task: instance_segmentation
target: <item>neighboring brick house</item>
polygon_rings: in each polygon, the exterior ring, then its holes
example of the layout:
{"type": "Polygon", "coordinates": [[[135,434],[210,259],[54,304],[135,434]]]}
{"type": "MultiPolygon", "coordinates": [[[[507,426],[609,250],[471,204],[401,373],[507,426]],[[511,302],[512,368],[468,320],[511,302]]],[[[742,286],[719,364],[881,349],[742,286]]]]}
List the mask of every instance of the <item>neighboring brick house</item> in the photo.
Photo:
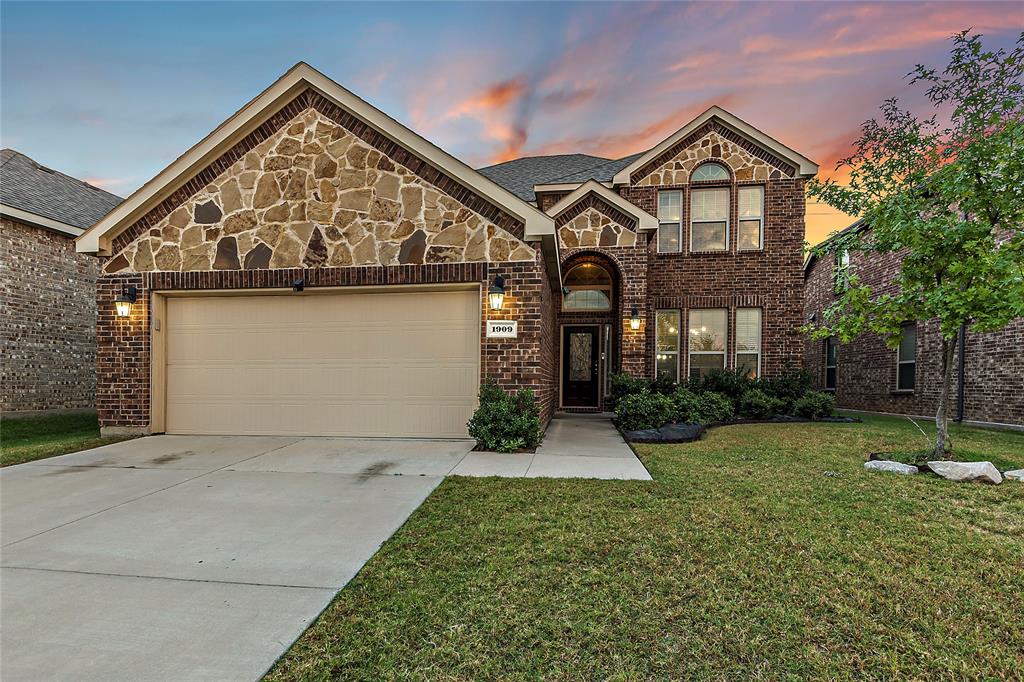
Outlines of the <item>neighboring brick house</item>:
{"type": "MultiPolygon", "coordinates": [[[[864,333],[845,345],[833,339],[806,342],[805,365],[814,377],[818,388],[835,392],[836,404],[844,408],[919,416],[934,417],[940,393],[941,341],[937,320],[907,322],[899,349],[890,349],[879,335],[864,333]]],[[[975,422],[1024,425],[1024,319],[1019,317],[1001,330],[988,333],[966,332],[958,344],[954,359],[950,417],[975,422]],[[961,348],[963,352],[962,372],[960,360],[961,348]]],[[[842,286],[844,271],[853,274],[879,294],[894,291],[903,253],[868,253],[852,251],[845,256],[823,258],[811,256],[805,266],[805,319],[821,321],[823,312],[837,299],[837,285],[842,286]]],[[[859,220],[846,230],[867,229],[859,220]]]]}
{"type": "Polygon", "coordinates": [[[104,258],[98,286],[98,412],[106,431],[446,437],[463,436],[482,377],[494,377],[505,389],[530,388],[537,392],[545,421],[559,408],[601,410],[610,372],[684,376],[722,366],[773,375],[801,361],[803,185],[817,165],[719,108],[712,108],[648,151],[615,161],[587,155],[535,157],[474,171],[305,64],[299,64],[78,239],[78,249],[104,258]]]}
{"type": "Polygon", "coordinates": [[[74,239],[119,203],[121,198],[74,178],[48,168],[12,149],[0,150],[0,352],[0,411],[6,413],[93,408],[95,389],[95,341],[96,319],[95,283],[100,267],[95,258],[76,252],[74,239]]]}

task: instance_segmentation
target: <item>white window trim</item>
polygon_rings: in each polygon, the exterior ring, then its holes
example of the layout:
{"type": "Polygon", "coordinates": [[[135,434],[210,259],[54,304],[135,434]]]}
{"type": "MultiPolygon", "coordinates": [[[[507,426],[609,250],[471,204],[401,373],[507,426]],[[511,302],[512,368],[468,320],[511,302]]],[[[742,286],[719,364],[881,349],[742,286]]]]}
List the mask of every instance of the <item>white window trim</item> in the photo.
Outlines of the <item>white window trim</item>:
{"type": "MultiPolygon", "coordinates": [[[[750,307],[748,308],[736,308],[737,320],[739,311],[747,309],[759,311],[758,345],[756,353],[757,357],[756,378],[761,378],[761,372],[762,351],[763,341],[764,315],[763,308],[750,307]]],[[[738,369],[739,365],[738,357],[740,354],[749,355],[754,353],[748,351],[740,352],[738,339],[736,340],[734,352],[734,369],[738,369]]],[[[738,321],[735,321],[734,326],[738,331],[738,321]]]]}
{"type": "Polygon", "coordinates": [[[732,186],[708,186],[706,187],[695,187],[691,189],[689,231],[689,253],[726,253],[730,252],[730,219],[732,203],[732,186]],[[720,219],[709,220],[707,219],[696,219],[693,217],[692,202],[692,194],[695,192],[711,190],[726,190],[728,194],[728,202],[726,208],[726,215],[724,219],[725,225],[725,237],[724,242],[726,246],[722,249],[704,249],[698,250],[693,248],[693,226],[697,223],[718,223],[724,221],[720,219]]]}
{"type": "Polygon", "coordinates": [[[916,358],[917,352],[916,323],[911,324],[906,324],[901,326],[901,344],[902,340],[903,330],[909,327],[914,327],[915,333],[914,360],[900,360],[900,349],[898,346],[895,352],[896,358],[896,376],[895,389],[897,392],[912,393],[916,390],[916,358]],[[910,388],[905,388],[900,386],[900,367],[905,364],[914,365],[914,386],[910,388]]]}
{"type": "Polygon", "coordinates": [[[676,356],[676,371],[675,382],[678,383],[681,373],[681,337],[683,325],[683,317],[681,309],[673,309],[659,309],[655,311],[655,316],[654,320],[655,324],[654,365],[654,379],[657,380],[658,376],[658,355],[663,354],[676,356]],[[676,313],[677,317],[676,335],[676,351],[660,351],[658,348],[660,337],[658,323],[658,315],[662,313],[676,313]]]}
{"type": "Polygon", "coordinates": [[[658,206],[656,209],[656,214],[660,205],[660,196],[664,193],[677,193],[680,197],[680,217],[678,221],[661,221],[660,216],[658,217],[657,244],[657,253],[664,253],[671,254],[683,252],[682,230],[683,220],[685,215],[683,203],[686,198],[685,193],[681,190],[662,190],[657,193],[658,206]],[[661,248],[660,234],[662,227],[668,225],[675,225],[677,230],[677,240],[678,248],[673,251],[663,251],[661,248]]]}
{"type": "Polygon", "coordinates": [[[752,188],[757,187],[761,189],[760,195],[761,201],[760,215],[756,217],[748,216],[749,217],[738,216],[738,223],[746,221],[758,220],[759,224],[759,244],[757,248],[745,248],[741,247],[738,239],[737,244],[737,251],[761,251],[764,249],[765,231],[765,196],[766,190],[764,185],[740,185],[737,190],[737,203],[739,203],[739,193],[745,188],[752,188]]]}
{"type": "Polygon", "coordinates": [[[727,363],[728,353],[729,323],[730,324],[728,308],[698,308],[688,310],[687,323],[687,376],[689,379],[690,373],[690,358],[694,355],[710,355],[722,357],[722,370],[729,370],[727,363]],[[691,336],[689,328],[689,314],[702,311],[725,311],[725,325],[723,340],[723,349],[720,351],[691,351],[690,346],[691,336]]]}

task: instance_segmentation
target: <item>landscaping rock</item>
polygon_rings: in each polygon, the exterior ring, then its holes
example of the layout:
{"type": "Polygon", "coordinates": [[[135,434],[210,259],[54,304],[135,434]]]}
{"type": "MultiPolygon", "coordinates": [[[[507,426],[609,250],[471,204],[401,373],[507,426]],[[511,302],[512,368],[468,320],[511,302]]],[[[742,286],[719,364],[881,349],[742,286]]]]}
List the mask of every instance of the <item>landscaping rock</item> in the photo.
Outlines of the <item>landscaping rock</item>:
{"type": "Polygon", "coordinates": [[[1006,471],[1003,475],[1006,479],[1014,480],[1024,482],[1024,469],[1017,469],[1019,470],[1006,471]]]}
{"type": "Polygon", "coordinates": [[[998,484],[1002,482],[1002,476],[991,462],[964,462],[942,461],[931,461],[926,464],[932,471],[948,480],[960,482],[971,481],[976,481],[993,484],[998,484]]]}
{"type": "Polygon", "coordinates": [[[894,461],[884,460],[873,460],[865,463],[864,468],[870,470],[890,472],[906,475],[918,474],[919,470],[917,466],[902,463],[894,461]]]}
{"type": "Polygon", "coordinates": [[[704,431],[704,427],[696,423],[677,423],[665,425],[659,428],[632,431],[624,433],[629,442],[647,443],[679,443],[699,440],[704,431]]]}

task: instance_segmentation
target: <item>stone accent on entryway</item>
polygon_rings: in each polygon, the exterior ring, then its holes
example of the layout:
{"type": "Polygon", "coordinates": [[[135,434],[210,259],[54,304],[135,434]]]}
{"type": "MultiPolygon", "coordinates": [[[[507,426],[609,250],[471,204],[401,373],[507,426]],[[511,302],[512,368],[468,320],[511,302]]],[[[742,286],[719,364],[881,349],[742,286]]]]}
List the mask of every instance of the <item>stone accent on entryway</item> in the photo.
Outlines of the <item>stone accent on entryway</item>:
{"type": "Polygon", "coordinates": [[[482,477],[490,476],[516,478],[583,478],[629,480],[652,480],[649,473],[612,424],[609,413],[587,414],[558,413],[550,422],[542,444],[534,454],[506,454],[486,452],[470,452],[448,475],[482,477]]]}

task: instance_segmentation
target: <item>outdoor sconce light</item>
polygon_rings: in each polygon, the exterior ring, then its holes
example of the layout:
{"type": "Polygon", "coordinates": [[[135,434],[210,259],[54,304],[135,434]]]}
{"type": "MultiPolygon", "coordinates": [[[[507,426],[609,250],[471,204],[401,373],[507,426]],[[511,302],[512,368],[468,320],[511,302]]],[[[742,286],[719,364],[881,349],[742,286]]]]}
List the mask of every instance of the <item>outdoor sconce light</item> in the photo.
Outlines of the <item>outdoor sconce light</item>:
{"type": "Polygon", "coordinates": [[[292,286],[293,291],[297,293],[304,291],[304,279],[300,278],[293,281],[292,286]]]}
{"type": "Polygon", "coordinates": [[[493,285],[489,288],[488,293],[490,308],[495,311],[501,310],[503,306],[505,291],[505,279],[500,275],[496,275],[493,285]]]}
{"type": "Polygon", "coordinates": [[[641,320],[638,308],[634,305],[631,310],[630,317],[630,326],[632,330],[639,330],[641,325],[641,320]]]}
{"type": "Polygon", "coordinates": [[[137,300],[137,288],[134,286],[128,286],[125,290],[123,294],[117,297],[114,302],[117,316],[125,318],[130,316],[132,306],[137,300]]]}

